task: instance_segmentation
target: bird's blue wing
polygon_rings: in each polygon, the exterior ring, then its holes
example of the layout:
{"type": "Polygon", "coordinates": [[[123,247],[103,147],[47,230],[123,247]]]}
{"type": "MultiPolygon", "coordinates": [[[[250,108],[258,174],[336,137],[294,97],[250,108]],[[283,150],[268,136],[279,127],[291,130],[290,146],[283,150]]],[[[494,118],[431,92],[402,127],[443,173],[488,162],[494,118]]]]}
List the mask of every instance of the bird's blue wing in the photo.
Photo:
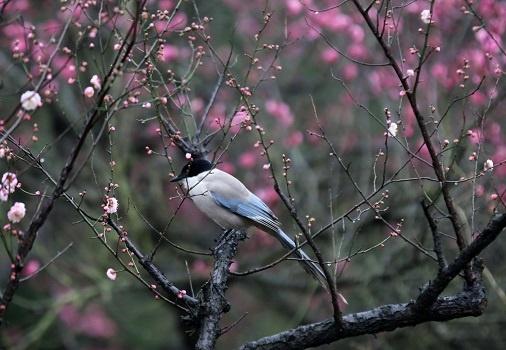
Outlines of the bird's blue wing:
{"type": "Polygon", "coordinates": [[[279,221],[266,204],[259,198],[253,194],[251,194],[245,199],[237,200],[239,199],[229,199],[216,193],[217,192],[209,191],[216,203],[236,214],[249,219],[275,232],[279,229],[280,225],[279,221]]]}

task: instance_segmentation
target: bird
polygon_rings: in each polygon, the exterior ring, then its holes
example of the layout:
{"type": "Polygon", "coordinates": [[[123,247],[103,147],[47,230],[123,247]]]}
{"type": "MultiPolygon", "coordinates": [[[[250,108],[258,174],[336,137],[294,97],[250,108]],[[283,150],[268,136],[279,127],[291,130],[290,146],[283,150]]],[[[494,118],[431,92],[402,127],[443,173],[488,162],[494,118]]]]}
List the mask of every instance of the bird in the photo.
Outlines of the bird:
{"type": "Polygon", "coordinates": [[[314,262],[310,258],[281,228],[281,223],[269,207],[257,196],[248,189],[242,182],[232,175],[213,166],[211,162],[203,158],[196,158],[188,161],[182,169],[179,175],[169,181],[181,183],[186,192],[197,208],[224,230],[236,229],[241,230],[246,230],[253,226],[273,236],[287,249],[294,250],[293,254],[297,257],[303,268],[319,282],[327,290],[327,280],[320,266],[314,262]]]}

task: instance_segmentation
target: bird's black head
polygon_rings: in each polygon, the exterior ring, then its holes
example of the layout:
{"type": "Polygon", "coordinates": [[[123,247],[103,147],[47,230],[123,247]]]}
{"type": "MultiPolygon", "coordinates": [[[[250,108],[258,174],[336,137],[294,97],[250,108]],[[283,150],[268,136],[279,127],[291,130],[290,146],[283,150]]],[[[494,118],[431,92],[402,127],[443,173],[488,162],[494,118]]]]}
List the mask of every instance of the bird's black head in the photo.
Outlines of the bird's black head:
{"type": "Polygon", "coordinates": [[[199,159],[190,160],[182,169],[179,175],[171,180],[171,182],[176,182],[188,177],[192,177],[197,175],[201,173],[212,169],[212,164],[208,161],[201,158],[199,159]]]}

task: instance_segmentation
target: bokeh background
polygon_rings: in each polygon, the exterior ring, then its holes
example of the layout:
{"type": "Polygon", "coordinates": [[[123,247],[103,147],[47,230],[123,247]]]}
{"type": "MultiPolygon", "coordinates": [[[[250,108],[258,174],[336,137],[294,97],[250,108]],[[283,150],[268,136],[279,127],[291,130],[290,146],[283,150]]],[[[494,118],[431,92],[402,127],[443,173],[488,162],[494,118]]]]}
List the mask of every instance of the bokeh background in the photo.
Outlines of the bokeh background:
{"type": "MultiPolygon", "coordinates": [[[[352,209],[362,199],[349,177],[368,195],[381,186],[383,177],[413,180],[392,182],[370,200],[379,203],[383,217],[394,225],[401,224],[402,235],[431,252],[431,236],[420,202],[437,196],[438,183],[420,178],[435,178],[416,121],[396,77],[366,25],[351,3],[336,7],[338,1],[192,1],[149,0],[137,50],[141,53],[156,35],[166,40],[153,61],[165,79],[172,75],[189,78],[185,89],[167,83],[176,92],[162,108],[145,87],[123,97],[125,102],[109,123],[116,129],[101,140],[68,193],[76,198],[86,190],[82,205],[90,214],[101,216],[106,186],[117,184],[114,195],[120,203],[117,218],[143,251],[149,254],[159,241],[161,231],[169,241],[192,251],[209,252],[221,231],[185,200],[181,207],[181,191],[168,180],[185,162],[183,153],[170,144],[166,153],[159,132],[159,113],[173,119],[185,135],[193,135],[192,123],[199,122],[222,71],[200,37],[193,41],[180,31],[206,17],[205,27],[216,55],[226,60],[230,52],[230,74],[239,79],[246,77],[255,48],[258,59],[242,86],[256,87],[249,101],[261,109],[255,118],[265,131],[265,139],[275,141],[269,149],[274,172],[284,186],[282,155],[291,158],[290,189],[301,217],[315,218],[311,229],[315,231],[352,209]],[[346,166],[348,173],[335,161],[326,142],[318,137],[321,127],[346,166]],[[166,22],[159,14],[179,7],[168,31],[157,35],[166,22]],[[396,138],[386,136],[387,122],[385,108],[399,128],[396,138]],[[200,63],[188,74],[199,45],[205,53],[200,63]],[[406,150],[417,153],[420,159],[411,159],[406,150]]],[[[181,349],[188,348],[176,309],[158,299],[137,280],[124,271],[113,281],[106,277],[107,268],[121,269],[117,262],[63,198],[41,231],[26,267],[26,275],[32,274],[72,242],[72,246],[35,276],[23,282],[7,315],[2,337],[3,346],[10,349],[181,349]]],[[[474,14],[464,0],[435,1],[428,44],[433,52],[422,68],[417,101],[434,135],[442,161],[452,169],[451,178],[459,181],[451,191],[473,234],[483,228],[494,210],[503,210],[506,145],[504,138],[504,40],[506,2],[484,0],[474,3],[474,14]],[[481,173],[487,158],[497,164],[493,171],[481,173]]],[[[44,103],[13,135],[35,154],[42,153],[46,170],[56,178],[93,101],[82,94],[94,74],[102,75],[114,56],[114,46],[125,33],[133,1],[81,1],[63,44],[75,55],[58,50],[51,64],[56,77],[42,92],[44,103]],[[98,21],[101,11],[113,17],[123,11],[116,21],[98,21]]],[[[353,257],[337,264],[338,286],[349,305],[342,305],[346,314],[386,304],[410,301],[437,270],[437,264],[382,224],[364,204],[321,234],[317,241],[328,260],[353,257]]],[[[331,318],[332,309],[327,295],[291,260],[260,273],[233,278],[227,296],[233,309],[224,317],[223,326],[244,318],[218,341],[218,349],[235,349],[242,343],[305,323],[331,318]]],[[[22,92],[33,87],[29,74],[39,77],[41,64],[49,58],[69,15],[60,9],[73,1],[0,1],[0,119],[4,119],[19,101],[22,92]],[[31,31],[37,40],[27,39],[31,31]]],[[[489,306],[482,317],[426,324],[389,333],[347,339],[326,347],[353,349],[451,349],[504,349],[505,306],[504,238],[500,237],[482,256],[490,272],[486,282],[489,293],[489,306]]],[[[219,167],[236,175],[270,205],[291,235],[299,231],[277,195],[255,130],[250,131],[231,118],[244,118],[237,90],[223,83],[205,123],[204,134],[216,133],[208,147],[211,158],[219,159],[219,167]],[[234,126],[225,134],[221,126],[231,121],[234,126]]],[[[370,10],[384,19],[384,5],[390,8],[383,33],[410,82],[425,38],[421,13],[432,5],[427,0],[410,1],[377,1],[370,10]]],[[[208,277],[212,261],[209,256],[183,252],[163,239],[153,261],[180,287],[195,293],[208,277]]],[[[27,216],[17,227],[23,230],[36,210],[40,193],[52,188],[46,176],[23,161],[19,151],[12,150],[21,157],[0,160],[2,171],[14,171],[23,185],[8,203],[0,203],[5,214],[14,200],[27,204],[27,216]]],[[[252,232],[241,246],[232,270],[241,272],[270,262],[284,253],[276,240],[261,232],[252,232]]],[[[457,252],[450,225],[442,218],[445,206],[438,201],[440,230],[444,233],[445,252],[450,260],[457,252]]],[[[117,96],[131,77],[142,86],[143,68],[125,71],[110,94],[117,96]]],[[[3,249],[0,253],[1,282],[8,278],[9,258],[3,249]]],[[[165,89],[156,76],[151,77],[157,91],[165,89]]],[[[448,292],[459,290],[462,281],[456,280],[448,292]]],[[[4,231],[8,246],[16,239],[4,231]]],[[[115,242],[114,233],[106,233],[109,242],[115,242]]]]}

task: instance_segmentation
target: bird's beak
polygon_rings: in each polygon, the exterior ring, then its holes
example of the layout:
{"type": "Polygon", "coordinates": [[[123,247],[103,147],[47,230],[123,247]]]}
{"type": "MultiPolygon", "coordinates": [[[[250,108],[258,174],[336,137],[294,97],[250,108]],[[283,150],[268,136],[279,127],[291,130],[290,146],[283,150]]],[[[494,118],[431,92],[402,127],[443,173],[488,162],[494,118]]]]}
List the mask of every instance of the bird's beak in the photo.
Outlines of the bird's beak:
{"type": "Polygon", "coordinates": [[[170,180],[170,182],[177,182],[183,180],[186,176],[182,174],[181,174],[176,177],[170,180]]]}

